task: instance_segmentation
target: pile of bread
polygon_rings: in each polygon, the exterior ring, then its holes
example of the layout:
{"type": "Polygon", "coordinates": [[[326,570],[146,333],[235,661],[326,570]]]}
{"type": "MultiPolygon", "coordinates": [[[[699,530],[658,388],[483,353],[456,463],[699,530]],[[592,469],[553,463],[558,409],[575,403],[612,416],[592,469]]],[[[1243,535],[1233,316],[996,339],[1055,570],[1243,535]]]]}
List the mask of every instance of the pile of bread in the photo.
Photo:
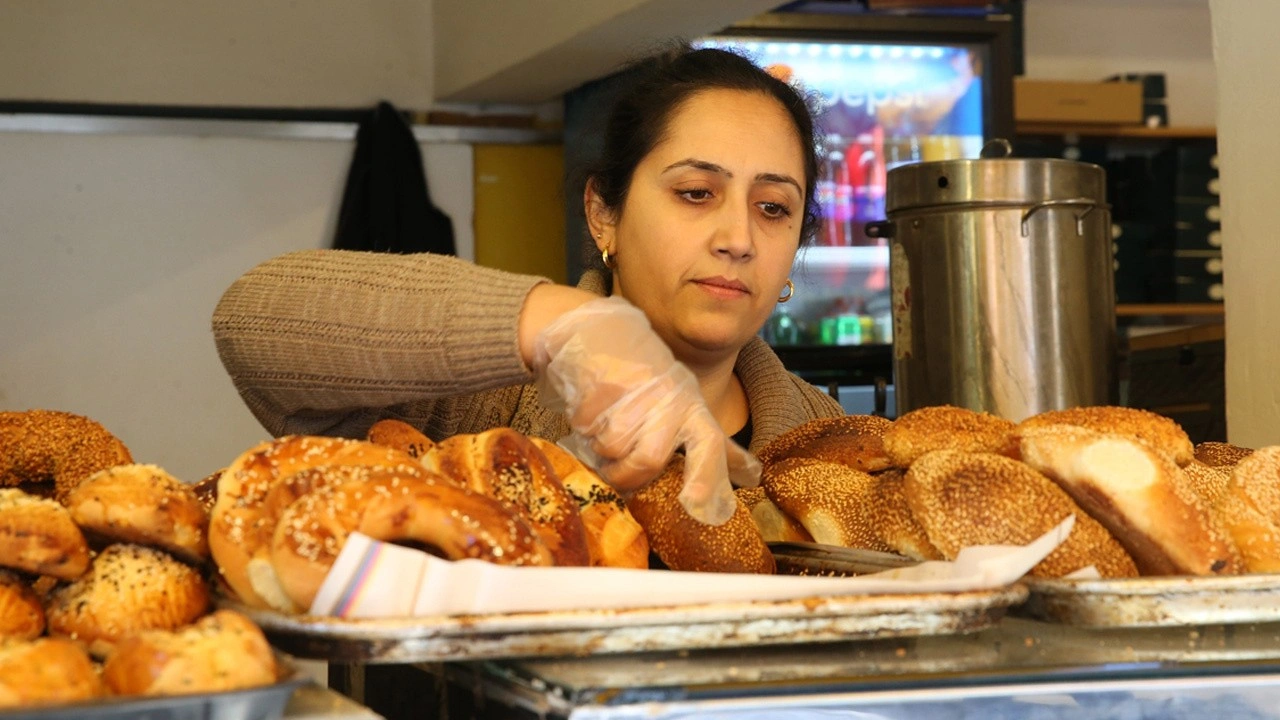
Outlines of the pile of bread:
{"type": "Polygon", "coordinates": [[[381,420],[360,440],[290,435],[253,446],[201,482],[188,486],[154,465],[137,465],[121,442],[89,418],[54,411],[0,412],[0,661],[0,706],[121,694],[190,692],[274,682],[277,670],[261,630],[238,612],[211,611],[210,582],[250,606],[305,614],[351,532],[409,545],[452,559],[475,558],[501,564],[648,568],[652,555],[674,570],[771,573],[776,569],[767,542],[796,540],[893,552],[920,560],[953,558],[963,546],[1030,542],[1072,514],[1077,520],[1066,542],[1031,571],[1054,578],[1092,566],[1103,576],[1280,572],[1280,446],[1252,451],[1215,442],[1193,447],[1182,427],[1154,413],[1117,406],[1047,412],[1019,422],[942,405],[913,411],[895,420],[860,415],[811,421],[777,438],[758,454],[764,468],[761,487],[737,490],[738,511],[720,527],[701,524],[679,506],[683,460],[678,454],[658,479],[625,500],[558,445],[505,428],[433,441],[403,421],[381,420]]]}
{"type": "Polygon", "coordinates": [[[357,531],[378,540],[417,547],[447,559],[479,559],[503,565],[649,567],[648,536],[618,495],[600,478],[555,444],[506,428],[453,436],[437,444],[403,421],[387,419],[374,424],[365,440],[295,435],[264,442],[242,453],[226,468],[200,484],[216,487],[209,531],[210,551],[222,578],[237,597],[248,605],[291,613],[306,612],[350,534],[357,531]]]}
{"type": "Polygon", "coordinates": [[[276,660],[261,630],[241,613],[211,610],[211,593],[205,577],[207,511],[191,488],[154,465],[134,464],[127,447],[95,421],[81,416],[55,411],[0,412],[0,708],[93,701],[110,696],[169,695],[237,689],[277,682],[276,660]]]}
{"type": "Polygon", "coordinates": [[[920,560],[953,559],[962,547],[989,544],[1026,544],[1074,514],[1076,521],[1068,539],[1030,572],[1033,576],[1060,577],[1092,566],[1103,577],[1166,575],[1216,575],[1280,571],[1280,446],[1251,450],[1213,441],[1194,445],[1175,421],[1148,411],[1119,407],[1089,407],[1047,412],[1017,422],[956,407],[942,406],[917,409],[892,421],[867,415],[811,421],[774,440],[759,456],[765,468],[761,489],[738,491],[767,541],[806,541],[892,552],[920,560]]]}

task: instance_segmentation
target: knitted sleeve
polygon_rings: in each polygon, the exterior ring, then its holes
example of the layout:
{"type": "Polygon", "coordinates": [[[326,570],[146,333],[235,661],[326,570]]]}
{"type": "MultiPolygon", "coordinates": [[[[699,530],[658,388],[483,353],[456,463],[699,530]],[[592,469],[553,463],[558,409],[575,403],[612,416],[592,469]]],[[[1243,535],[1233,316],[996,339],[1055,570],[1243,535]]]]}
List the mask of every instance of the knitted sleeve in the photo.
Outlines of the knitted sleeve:
{"type": "MultiPolygon", "coordinates": [[[[519,356],[517,328],[520,310],[530,289],[546,279],[486,269],[450,256],[427,254],[402,255],[325,250],[290,252],[253,268],[229,287],[215,309],[211,326],[220,359],[249,409],[273,436],[293,432],[323,433],[340,429],[355,415],[367,415],[369,409],[412,403],[423,413],[437,400],[530,382],[531,374],[519,356]]],[[[446,402],[441,412],[455,412],[446,402]]]]}

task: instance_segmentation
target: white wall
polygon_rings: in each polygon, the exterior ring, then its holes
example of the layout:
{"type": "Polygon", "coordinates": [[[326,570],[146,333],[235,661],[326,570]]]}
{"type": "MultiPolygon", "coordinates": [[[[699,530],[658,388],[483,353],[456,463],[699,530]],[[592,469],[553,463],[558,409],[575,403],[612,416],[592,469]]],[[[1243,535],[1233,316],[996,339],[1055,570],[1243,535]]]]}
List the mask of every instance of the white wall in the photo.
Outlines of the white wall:
{"type": "Polygon", "coordinates": [[[296,0],[291,2],[246,0],[0,0],[0,99],[153,104],[364,107],[385,98],[407,109],[425,109],[432,101],[432,0],[296,0]]]}
{"type": "Polygon", "coordinates": [[[1275,238],[1280,224],[1280,205],[1274,196],[1280,184],[1280,134],[1277,130],[1280,99],[1272,86],[1280,67],[1280,50],[1274,29],[1280,25],[1280,4],[1240,0],[1211,0],[1215,52],[1219,74],[1218,130],[1224,237],[1224,274],[1229,294],[1225,303],[1227,348],[1226,361],[1227,422],[1230,442],[1252,447],[1280,444],[1280,293],[1276,292],[1277,269],[1280,265],[1280,245],[1275,238]]]}
{"type": "MultiPolygon", "coordinates": [[[[329,245],[354,144],[350,141],[258,139],[212,135],[160,134],[126,135],[0,132],[0,213],[0,409],[50,408],[93,416],[124,441],[139,462],[158,463],[179,478],[195,482],[267,435],[243,405],[217,359],[209,328],[211,312],[225,287],[252,265],[284,251],[329,245]]],[[[471,147],[463,144],[423,144],[424,160],[434,201],[453,218],[461,246],[471,247],[471,147]]]]}
{"type": "Polygon", "coordinates": [[[1215,123],[1216,85],[1208,0],[1027,0],[1025,24],[1026,75],[1046,79],[1100,80],[1118,72],[1163,72],[1166,78],[1171,124],[1183,126],[1211,126],[1215,123]]]}

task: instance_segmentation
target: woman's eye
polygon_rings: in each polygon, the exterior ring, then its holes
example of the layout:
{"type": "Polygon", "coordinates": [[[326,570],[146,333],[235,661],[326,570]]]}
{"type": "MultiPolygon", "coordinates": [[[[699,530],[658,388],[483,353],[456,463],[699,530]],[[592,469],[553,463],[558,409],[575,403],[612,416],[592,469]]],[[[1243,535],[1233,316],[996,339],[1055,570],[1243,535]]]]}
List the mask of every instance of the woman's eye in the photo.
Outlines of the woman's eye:
{"type": "Polygon", "coordinates": [[[767,202],[763,202],[758,204],[764,213],[766,217],[773,219],[779,219],[788,217],[792,214],[790,209],[785,203],[767,202]]]}
{"type": "Polygon", "coordinates": [[[703,188],[689,189],[679,190],[675,193],[686,200],[697,203],[701,203],[711,199],[712,195],[710,190],[703,188]]]}

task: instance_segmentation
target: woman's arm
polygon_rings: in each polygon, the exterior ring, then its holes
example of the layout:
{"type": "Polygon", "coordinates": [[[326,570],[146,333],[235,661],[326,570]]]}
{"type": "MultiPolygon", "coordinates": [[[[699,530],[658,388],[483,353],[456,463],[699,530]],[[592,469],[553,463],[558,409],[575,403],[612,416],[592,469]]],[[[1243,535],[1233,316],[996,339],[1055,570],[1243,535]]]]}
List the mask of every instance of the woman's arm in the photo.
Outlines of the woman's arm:
{"type": "Polygon", "coordinates": [[[363,410],[472,393],[531,381],[526,345],[559,309],[595,297],[585,291],[549,285],[544,279],[483,268],[449,256],[426,254],[405,255],[314,250],[288,254],[265,262],[238,279],[224,294],[213,315],[213,332],[220,359],[250,409],[273,435],[293,431],[298,417],[310,428],[337,427],[347,415],[363,410]],[[527,301],[532,312],[521,314],[527,301]]]}

